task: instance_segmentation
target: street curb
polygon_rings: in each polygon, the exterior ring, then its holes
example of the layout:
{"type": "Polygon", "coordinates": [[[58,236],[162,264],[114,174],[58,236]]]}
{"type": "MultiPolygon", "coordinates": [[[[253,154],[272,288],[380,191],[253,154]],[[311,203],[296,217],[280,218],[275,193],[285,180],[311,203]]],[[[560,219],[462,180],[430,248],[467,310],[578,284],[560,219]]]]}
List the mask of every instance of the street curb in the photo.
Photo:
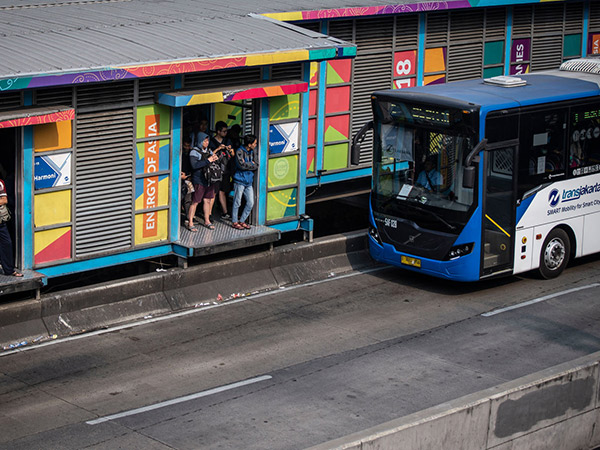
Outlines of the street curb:
{"type": "Polygon", "coordinates": [[[205,302],[225,301],[259,291],[266,291],[303,282],[314,281],[330,277],[332,273],[337,274],[369,267],[376,264],[368,254],[366,231],[361,231],[316,239],[312,243],[301,242],[234,258],[197,265],[183,269],[177,268],[162,272],[141,275],[118,281],[44,295],[38,300],[29,300],[0,305],[0,347],[7,350],[53,338],[67,336],[137,320],[149,315],[156,316],[186,309],[205,302]]]}

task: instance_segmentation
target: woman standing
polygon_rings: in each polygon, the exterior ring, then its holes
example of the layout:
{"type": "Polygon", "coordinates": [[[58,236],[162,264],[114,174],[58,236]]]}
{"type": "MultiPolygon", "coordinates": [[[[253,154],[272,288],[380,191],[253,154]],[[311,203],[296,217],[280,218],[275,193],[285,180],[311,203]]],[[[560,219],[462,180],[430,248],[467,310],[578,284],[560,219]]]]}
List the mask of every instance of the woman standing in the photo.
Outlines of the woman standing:
{"type": "Polygon", "coordinates": [[[257,147],[258,143],[256,136],[252,135],[246,135],[243,139],[244,144],[237,149],[235,158],[236,166],[236,170],[233,176],[234,190],[234,198],[232,212],[232,227],[238,229],[250,229],[250,225],[245,222],[249,216],[254,204],[254,195],[253,188],[254,172],[259,168],[254,158],[254,151],[257,147]],[[242,197],[245,199],[245,205],[238,222],[239,209],[241,205],[242,197]]]}

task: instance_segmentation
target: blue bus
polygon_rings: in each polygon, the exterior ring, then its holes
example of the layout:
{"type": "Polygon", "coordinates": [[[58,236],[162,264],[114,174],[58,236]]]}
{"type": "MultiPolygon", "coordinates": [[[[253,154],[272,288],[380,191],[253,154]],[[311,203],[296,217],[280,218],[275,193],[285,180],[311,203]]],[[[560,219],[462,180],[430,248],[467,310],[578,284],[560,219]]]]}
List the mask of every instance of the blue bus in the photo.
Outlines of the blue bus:
{"type": "Polygon", "coordinates": [[[373,119],[354,137],[353,156],[357,153],[367,131],[373,129],[373,172],[370,205],[369,247],[374,260],[445,279],[469,281],[536,270],[545,278],[557,277],[572,258],[600,251],[600,59],[583,58],[563,63],[560,69],[513,77],[506,76],[397,90],[378,91],[372,94],[373,119]]]}

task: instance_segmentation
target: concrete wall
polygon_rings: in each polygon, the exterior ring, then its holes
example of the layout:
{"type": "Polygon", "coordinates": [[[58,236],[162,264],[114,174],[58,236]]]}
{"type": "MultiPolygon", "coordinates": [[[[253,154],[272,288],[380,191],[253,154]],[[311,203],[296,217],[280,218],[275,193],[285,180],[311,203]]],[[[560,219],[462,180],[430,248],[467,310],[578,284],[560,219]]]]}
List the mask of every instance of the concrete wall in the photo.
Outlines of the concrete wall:
{"type": "Polygon", "coordinates": [[[368,254],[366,233],[362,231],[318,239],[311,243],[300,243],[279,247],[271,251],[262,251],[250,255],[193,266],[186,269],[175,269],[87,287],[42,296],[40,300],[31,300],[0,305],[0,347],[5,349],[17,345],[27,345],[57,336],[67,336],[138,319],[148,315],[165,314],[208,302],[216,301],[219,294],[226,301],[235,295],[269,290],[302,282],[318,280],[329,277],[331,273],[341,273],[368,267],[375,264],[368,254]]]}
{"type": "Polygon", "coordinates": [[[504,450],[548,450],[593,449],[600,446],[600,416],[599,379],[600,351],[570,362],[404,417],[349,436],[328,442],[311,448],[311,450],[342,449],[413,450],[440,449],[481,450],[485,449],[504,450]]]}

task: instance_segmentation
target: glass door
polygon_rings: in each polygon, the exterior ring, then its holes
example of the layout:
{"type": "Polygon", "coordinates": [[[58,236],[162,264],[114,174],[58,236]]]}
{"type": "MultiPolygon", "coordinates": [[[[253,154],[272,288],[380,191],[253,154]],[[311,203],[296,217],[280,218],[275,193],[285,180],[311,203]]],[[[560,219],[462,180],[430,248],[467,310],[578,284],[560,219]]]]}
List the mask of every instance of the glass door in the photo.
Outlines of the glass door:
{"type": "Polygon", "coordinates": [[[517,146],[515,141],[496,143],[489,147],[486,153],[484,193],[484,212],[483,221],[482,276],[510,270],[513,265],[513,245],[515,222],[514,180],[515,153],[517,146]]]}

